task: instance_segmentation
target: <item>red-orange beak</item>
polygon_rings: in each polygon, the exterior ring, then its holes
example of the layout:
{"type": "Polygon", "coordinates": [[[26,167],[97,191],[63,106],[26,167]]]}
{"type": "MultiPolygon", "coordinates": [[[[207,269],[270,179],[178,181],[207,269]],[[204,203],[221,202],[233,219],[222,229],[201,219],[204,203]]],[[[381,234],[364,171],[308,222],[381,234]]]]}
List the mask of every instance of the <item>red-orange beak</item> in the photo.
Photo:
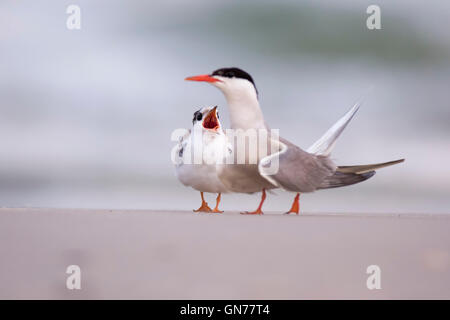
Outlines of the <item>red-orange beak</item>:
{"type": "Polygon", "coordinates": [[[210,130],[217,131],[219,128],[220,127],[219,122],[217,116],[217,106],[210,111],[204,119],[203,122],[203,127],[210,130]]]}
{"type": "Polygon", "coordinates": [[[211,83],[221,81],[221,80],[215,78],[207,74],[203,75],[199,75],[185,78],[185,80],[194,81],[210,82],[211,83]]]}

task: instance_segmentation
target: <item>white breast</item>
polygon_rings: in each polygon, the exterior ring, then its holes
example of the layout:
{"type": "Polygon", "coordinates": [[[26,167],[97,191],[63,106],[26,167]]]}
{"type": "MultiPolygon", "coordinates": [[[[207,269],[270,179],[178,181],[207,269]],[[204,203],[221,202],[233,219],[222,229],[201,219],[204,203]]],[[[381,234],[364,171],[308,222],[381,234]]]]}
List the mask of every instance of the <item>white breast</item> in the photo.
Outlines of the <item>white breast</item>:
{"type": "Polygon", "coordinates": [[[213,193],[225,193],[228,191],[217,176],[216,167],[216,163],[222,160],[224,156],[222,151],[226,147],[226,137],[223,135],[216,135],[215,137],[207,135],[203,135],[202,139],[197,138],[197,136],[191,134],[182,141],[178,153],[180,163],[176,167],[176,173],[177,177],[184,185],[189,186],[199,191],[213,193]],[[202,163],[196,164],[193,156],[197,151],[200,156],[200,160],[203,159],[202,163]]]}

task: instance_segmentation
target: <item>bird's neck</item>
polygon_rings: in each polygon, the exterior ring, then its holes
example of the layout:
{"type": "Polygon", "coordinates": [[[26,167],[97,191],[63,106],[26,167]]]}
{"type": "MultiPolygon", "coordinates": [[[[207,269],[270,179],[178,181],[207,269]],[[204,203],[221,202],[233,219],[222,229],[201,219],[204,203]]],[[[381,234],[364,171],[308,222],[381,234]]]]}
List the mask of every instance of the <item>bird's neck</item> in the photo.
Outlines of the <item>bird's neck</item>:
{"type": "Polygon", "coordinates": [[[233,129],[265,129],[266,127],[262,111],[259,104],[255,91],[242,90],[244,91],[234,92],[230,94],[225,93],[225,97],[227,101],[230,115],[231,127],[233,129]]]}
{"type": "Polygon", "coordinates": [[[192,146],[193,144],[194,148],[206,148],[209,144],[214,143],[221,139],[224,134],[221,130],[216,132],[202,129],[201,127],[195,127],[191,133],[192,146]]]}

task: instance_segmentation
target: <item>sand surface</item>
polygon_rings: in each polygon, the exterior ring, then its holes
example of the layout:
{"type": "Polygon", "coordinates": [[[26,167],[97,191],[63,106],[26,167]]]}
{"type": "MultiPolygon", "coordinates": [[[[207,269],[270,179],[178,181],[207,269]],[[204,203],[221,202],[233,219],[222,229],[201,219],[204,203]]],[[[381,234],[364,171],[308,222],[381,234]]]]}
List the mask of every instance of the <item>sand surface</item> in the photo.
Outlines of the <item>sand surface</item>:
{"type": "Polygon", "coordinates": [[[38,209],[16,209],[2,208],[0,212],[0,298],[77,299],[135,298],[140,299],[266,299],[364,298],[373,299],[398,298],[450,298],[450,215],[347,214],[304,214],[300,216],[289,216],[267,213],[262,216],[244,216],[234,212],[219,214],[196,214],[186,211],[38,209]],[[66,267],[77,264],[81,269],[81,290],[67,290],[66,285],[66,267]],[[366,267],[374,264],[381,268],[381,290],[368,290],[366,286],[366,267]]]}

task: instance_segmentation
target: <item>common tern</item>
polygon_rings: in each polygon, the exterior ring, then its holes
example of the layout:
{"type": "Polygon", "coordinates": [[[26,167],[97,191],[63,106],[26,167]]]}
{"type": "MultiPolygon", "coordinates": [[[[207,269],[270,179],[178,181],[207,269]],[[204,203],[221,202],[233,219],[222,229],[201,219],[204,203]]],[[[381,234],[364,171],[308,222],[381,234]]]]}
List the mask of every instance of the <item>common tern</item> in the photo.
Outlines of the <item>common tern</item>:
{"type": "MultiPolygon", "coordinates": [[[[248,213],[262,214],[262,205],[266,197],[265,190],[278,187],[296,193],[293,204],[287,213],[299,213],[299,201],[300,193],[312,192],[316,190],[346,186],[361,182],[372,177],[377,169],[403,162],[403,159],[382,163],[352,166],[336,166],[329,156],[338,138],[359,108],[358,102],[316,142],[306,151],[285,139],[279,136],[280,150],[271,155],[259,158],[256,167],[251,165],[243,166],[236,165],[227,167],[219,173],[219,177],[225,186],[234,192],[253,192],[262,191],[262,198],[257,210],[248,213]],[[266,168],[276,158],[279,164],[279,170],[275,174],[267,172],[266,168]],[[233,184],[233,180],[237,177],[241,180],[239,184],[233,184]]],[[[188,77],[184,80],[207,82],[221,90],[227,101],[232,129],[269,129],[265,121],[258,99],[258,92],[253,79],[250,74],[238,68],[220,68],[209,74],[188,77]]]]}
{"type": "Polygon", "coordinates": [[[192,129],[187,132],[180,140],[175,151],[175,165],[177,178],[185,185],[200,191],[202,202],[200,207],[193,212],[214,212],[223,213],[219,209],[219,204],[221,200],[221,194],[228,191],[218,177],[216,171],[216,164],[221,162],[226,156],[232,152],[231,148],[223,131],[216,106],[215,108],[204,107],[194,113],[192,123],[192,129]],[[216,204],[214,209],[210,208],[204,197],[204,192],[211,193],[217,193],[216,204]]]}

